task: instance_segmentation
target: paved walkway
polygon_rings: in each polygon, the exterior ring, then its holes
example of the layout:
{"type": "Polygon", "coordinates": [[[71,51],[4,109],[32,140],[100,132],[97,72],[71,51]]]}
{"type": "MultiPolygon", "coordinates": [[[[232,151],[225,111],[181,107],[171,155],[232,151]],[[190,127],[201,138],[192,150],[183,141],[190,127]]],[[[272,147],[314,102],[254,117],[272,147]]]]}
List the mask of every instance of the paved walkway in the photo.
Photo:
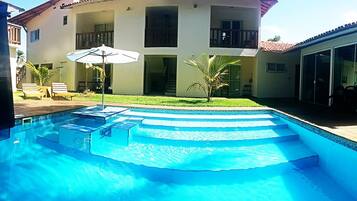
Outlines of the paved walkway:
{"type": "MultiPolygon", "coordinates": [[[[263,105],[267,105],[267,107],[255,107],[251,108],[249,107],[180,107],[158,106],[136,105],[110,104],[113,105],[131,107],[155,108],[168,109],[204,110],[255,110],[272,108],[310,123],[335,134],[351,140],[357,142],[357,114],[349,114],[337,113],[328,108],[304,105],[290,100],[255,100],[263,105]]],[[[92,106],[99,103],[93,102],[65,101],[43,100],[42,101],[36,100],[27,100],[15,103],[15,113],[18,118],[29,116],[41,115],[46,114],[78,108],[86,106],[92,106]]]]}
{"type": "Polygon", "coordinates": [[[272,99],[270,100],[255,100],[259,103],[268,107],[273,108],[279,111],[295,117],[302,120],[326,130],[335,134],[351,140],[357,142],[357,113],[343,113],[334,111],[330,108],[313,105],[302,104],[294,100],[287,99],[283,100],[272,99]]]}

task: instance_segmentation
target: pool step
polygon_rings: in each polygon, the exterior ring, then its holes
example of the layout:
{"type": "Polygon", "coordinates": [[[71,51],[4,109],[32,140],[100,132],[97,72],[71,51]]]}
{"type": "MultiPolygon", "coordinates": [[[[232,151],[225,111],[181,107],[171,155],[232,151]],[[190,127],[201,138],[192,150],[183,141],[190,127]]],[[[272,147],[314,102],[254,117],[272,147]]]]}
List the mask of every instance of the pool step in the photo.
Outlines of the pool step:
{"type": "Polygon", "coordinates": [[[246,121],[267,120],[275,120],[279,119],[279,118],[267,113],[268,114],[208,114],[186,114],[174,113],[148,112],[144,112],[128,110],[121,113],[122,116],[131,117],[136,117],[148,119],[160,120],[181,121],[185,120],[194,121],[216,121],[214,122],[221,121],[246,121]]]}
{"type": "Polygon", "coordinates": [[[257,130],[235,131],[208,131],[204,132],[196,131],[184,131],[178,132],[174,130],[135,127],[131,132],[132,140],[136,142],[144,143],[179,146],[235,146],[254,145],[266,143],[289,141],[298,139],[299,135],[287,128],[275,129],[257,130]]]}
{"type": "MultiPolygon", "coordinates": [[[[241,168],[222,170],[189,170],[173,166],[171,167],[162,167],[143,165],[139,163],[128,160],[127,161],[115,159],[115,157],[96,153],[86,153],[66,147],[43,138],[39,137],[37,139],[37,143],[63,154],[66,154],[77,159],[98,165],[98,164],[102,164],[106,167],[110,167],[111,170],[118,168],[119,170],[126,169],[133,175],[143,176],[151,180],[166,183],[200,184],[206,185],[211,184],[219,184],[219,185],[232,183],[252,181],[259,181],[265,178],[280,176],[283,176],[292,172],[299,172],[317,166],[318,162],[318,156],[313,154],[306,153],[305,156],[293,157],[288,153],[286,154],[290,155],[289,159],[275,162],[266,165],[249,168],[245,167],[241,168]]],[[[134,157],[130,155],[132,159],[136,157],[142,158],[141,154],[134,157]]],[[[152,161],[152,157],[147,157],[146,161],[152,161]]],[[[258,160],[267,159],[263,157],[258,160]]],[[[181,165],[185,165],[184,161],[181,165]]],[[[296,151],[300,151],[297,148],[296,151]]],[[[149,153],[145,155],[148,156],[149,153]]],[[[207,163],[211,161],[206,161],[207,163]]]]}
{"type": "Polygon", "coordinates": [[[189,131],[193,130],[198,131],[203,131],[226,130],[237,130],[235,131],[244,130],[255,130],[268,129],[287,128],[288,126],[287,124],[279,120],[267,120],[245,121],[222,121],[216,122],[212,121],[194,121],[190,122],[182,120],[174,120],[176,121],[168,120],[164,120],[144,119],[142,122],[141,127],[149,128],[170,129],[174,129],[178,131],[189,131]]]}
{"type": "Polygon", "coordinates": [[[118,161],[153,168],[166,169],[184,171],[213,171],[217,172],[222,171],[240,171],[254,169],[279,167],[279,169],[303,168],[307,166],[315,166],[318,162],[318,156],[298,140],[278,143],[273,143],[251,146],[227,147],[192,147],[161,145],[157,145],[138,143],[130,143],[129,146],[119,146],[113,141],[111,142],[106,139],[98,139],[99,141],[91,149],[91,153],[118,161]]]}

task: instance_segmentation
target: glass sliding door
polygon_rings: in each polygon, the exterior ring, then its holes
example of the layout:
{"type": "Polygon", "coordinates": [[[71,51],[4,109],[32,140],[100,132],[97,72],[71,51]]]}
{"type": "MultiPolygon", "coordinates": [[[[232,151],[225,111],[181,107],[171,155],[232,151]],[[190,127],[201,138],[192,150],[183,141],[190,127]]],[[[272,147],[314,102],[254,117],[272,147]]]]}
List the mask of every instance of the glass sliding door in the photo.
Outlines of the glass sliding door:
{"type": "Polygon", "coordinates": [[[330,74],[331,54],[331,50],[327,51],[316,54],[316,65],[315,86],[315,102],[316,104],[327,105],[329,104],[329,99],[330,79],[330,74]]]}
{"type": "Polygon", "coordinates": [[[225,83],[228,83],[228,86],[223,87],[215,92],[214,96],[221,97],[238,97],[241,95],[240,84],[240,78],[241,66],[239,65],[229,65],[227,68],[227,73],[223,75],[223,79],[225,83]]]}
{"type": "Polygon", "coordinates": [[[314,103],[314,98],[315,90],[314,86],[315,76],[315,55],[314,54],[310,55],[304,56],[303,62],[304,60],[303,67],[303,72],[302,95],[302,99],[304,102],[313,103],[314,103]]]}
{"type": "Polygon", "coordinates": [[[355,86],[357,83],[357,66],[356,62],[357,58],[357,53],[356,51],[357,45],[352,45],[348,46],[342,47],[335,49],[335,55],[334,76],[334,87],[335,89],[339,87],[355,86]]]}
{"type": "Polygon", "coordinates": [[[330,74],[331,58],[331,51],[329,50],[305,56],[304,57],[303,73],[302,100],[305,102],[323,105],[328,105],[329,103],[330,74]]]}
{"type": "Polygon", "coordinates": [[[238,65],[230,65],[229,68],[229,97],[239,97],[241,93],[240,86],[240,71],[241,67],[238,65]]]}

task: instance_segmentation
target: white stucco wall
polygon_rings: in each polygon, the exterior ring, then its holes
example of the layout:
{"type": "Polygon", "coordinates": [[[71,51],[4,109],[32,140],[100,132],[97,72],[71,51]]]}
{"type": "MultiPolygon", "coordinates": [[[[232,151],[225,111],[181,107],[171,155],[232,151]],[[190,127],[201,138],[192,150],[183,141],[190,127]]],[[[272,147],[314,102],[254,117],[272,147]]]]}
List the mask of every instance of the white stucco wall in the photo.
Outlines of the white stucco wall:
{"type": "MultiPolygon", "coordinates": [[[[27,59],[34,64],[38,64],[53,63],[54,68],[64,66],[61,70],[61,78],[59,78],[59,72],[53,79],[55,80],[65,82],[70,90],[75,90],[75,63],[67,60],[66,55],[69,52],[75,50],[75,15],[71,14],[68,10],[59,9],[59,5],[65,2],[70,2],[70,0],[62,1],[47,10],[32,20],[26,25],[28,30],[27,35],[27,59]],[[34,42],[30,42],[30,32],[37,29],[40,29],[40,40],[34,42]],[[63,27],[63,16],[68,14],[68,24],[63,27]]],[[[31,73],[27,71],[26,76],[26,82],[31,81],[31,73]]]]}
{"type": "Polygon", "coordinates": [[[17,90],[16,85],[16,72],[17,64],[16,59],[17,61],[17,56],[16,52],[17,50],[17,46],[10,45],[9,47],[10,59],[11,76],[12,88],[13,91],[15,91],[17,90]]]}
{"type": "MultiPolygon", "coordinates": [[[[75,50],[75,37],[76,29],[82,26],[76,24],[78,14],[93,12],[104,12],[109,10],[114,13],[114,47],[139,52],[141,55],[137,63],[114,65],[113,72],[113,92],[116,94],[143,94],[144,88],[144,55],[177,55],[177,96],[200,96],[205,95],[197,91],[186,91],[188,86],[201,77],[198,71],[184,64],[184,60],[203,53],[232,56],[243,56],[254,57],[258,51],[253,49],[223,48],[209,48],[211,5],[242,7],[254,11],[252,15],[255,27],[260,27],[260,0],[213,0],[209,1],[203,0],[157,0],[145,1],[123,0],[115,0],[111,1],[80,6],[72,9],[59,9],[59,7],[64,1],[59,2],[55,7],[57,9],[50,8],[27,24],[29,32],[40,27],[40,41],[32,43],[28,42],[28,58],[34,63],[54,63],[54,67],[59,66],[61,62],[66,62],[62,71],[62,81],[67,83],[70,89],[76,89],[76,72],[74,63],[68,61],[65,57],[66,53],[75,50]],[[150,6],[178,6],[178,48],[144,48],[145,26],[145,9],[150,6]],[[68,25],[62,26],[62,19],[64,15],[68,15],[68,25]],[[197,8],[194,8],[193,4],[197,4],[197,8]]],[[[108,15],[103,13],[103,18],[108,15]]]]}
{"type": "Polygon", "coordinates": [[[257,63],[255,73],[255,85],[253,88],[253,96],[260,98],[290,98],[294,97],[295,93],[295,73],[296,67],[299,63],[299,52],[285,53],[284,54],[278,53],[267,52],[259,51],[257,58],[257,63]],[[286,72],[280,73],[272,73],[266,71],[267,63],[274,63],[285,64],[286,68],[286,72]]]}

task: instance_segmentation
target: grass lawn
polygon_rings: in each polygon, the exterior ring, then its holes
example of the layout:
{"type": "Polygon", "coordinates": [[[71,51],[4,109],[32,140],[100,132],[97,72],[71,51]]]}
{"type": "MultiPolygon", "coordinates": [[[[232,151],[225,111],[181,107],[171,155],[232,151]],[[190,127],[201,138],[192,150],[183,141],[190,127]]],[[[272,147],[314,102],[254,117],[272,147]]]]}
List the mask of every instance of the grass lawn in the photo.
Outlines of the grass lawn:
{"type": "MultiPolygon", "coordinates": [[[[127,104],[153,105],[168,106],[173,106],[196,107],[260,107],[261,105],[257,103],[252,100],[245,98],[213,98],[211,102],[208,103],[205,98],[183,98],[177,97],[155,96],[138,96],[116,95],[105,95],[105,103],[108,104],[112,103],[127,104]]],[[[101,102],[101,94],[97,94],[90,96],[84,96],[80,94],[73,98],[73,101],[88,101],[101,102]]],[[[14,103],[24,101],[23,97],[21,92],[14,92],[14,103]]]]}

